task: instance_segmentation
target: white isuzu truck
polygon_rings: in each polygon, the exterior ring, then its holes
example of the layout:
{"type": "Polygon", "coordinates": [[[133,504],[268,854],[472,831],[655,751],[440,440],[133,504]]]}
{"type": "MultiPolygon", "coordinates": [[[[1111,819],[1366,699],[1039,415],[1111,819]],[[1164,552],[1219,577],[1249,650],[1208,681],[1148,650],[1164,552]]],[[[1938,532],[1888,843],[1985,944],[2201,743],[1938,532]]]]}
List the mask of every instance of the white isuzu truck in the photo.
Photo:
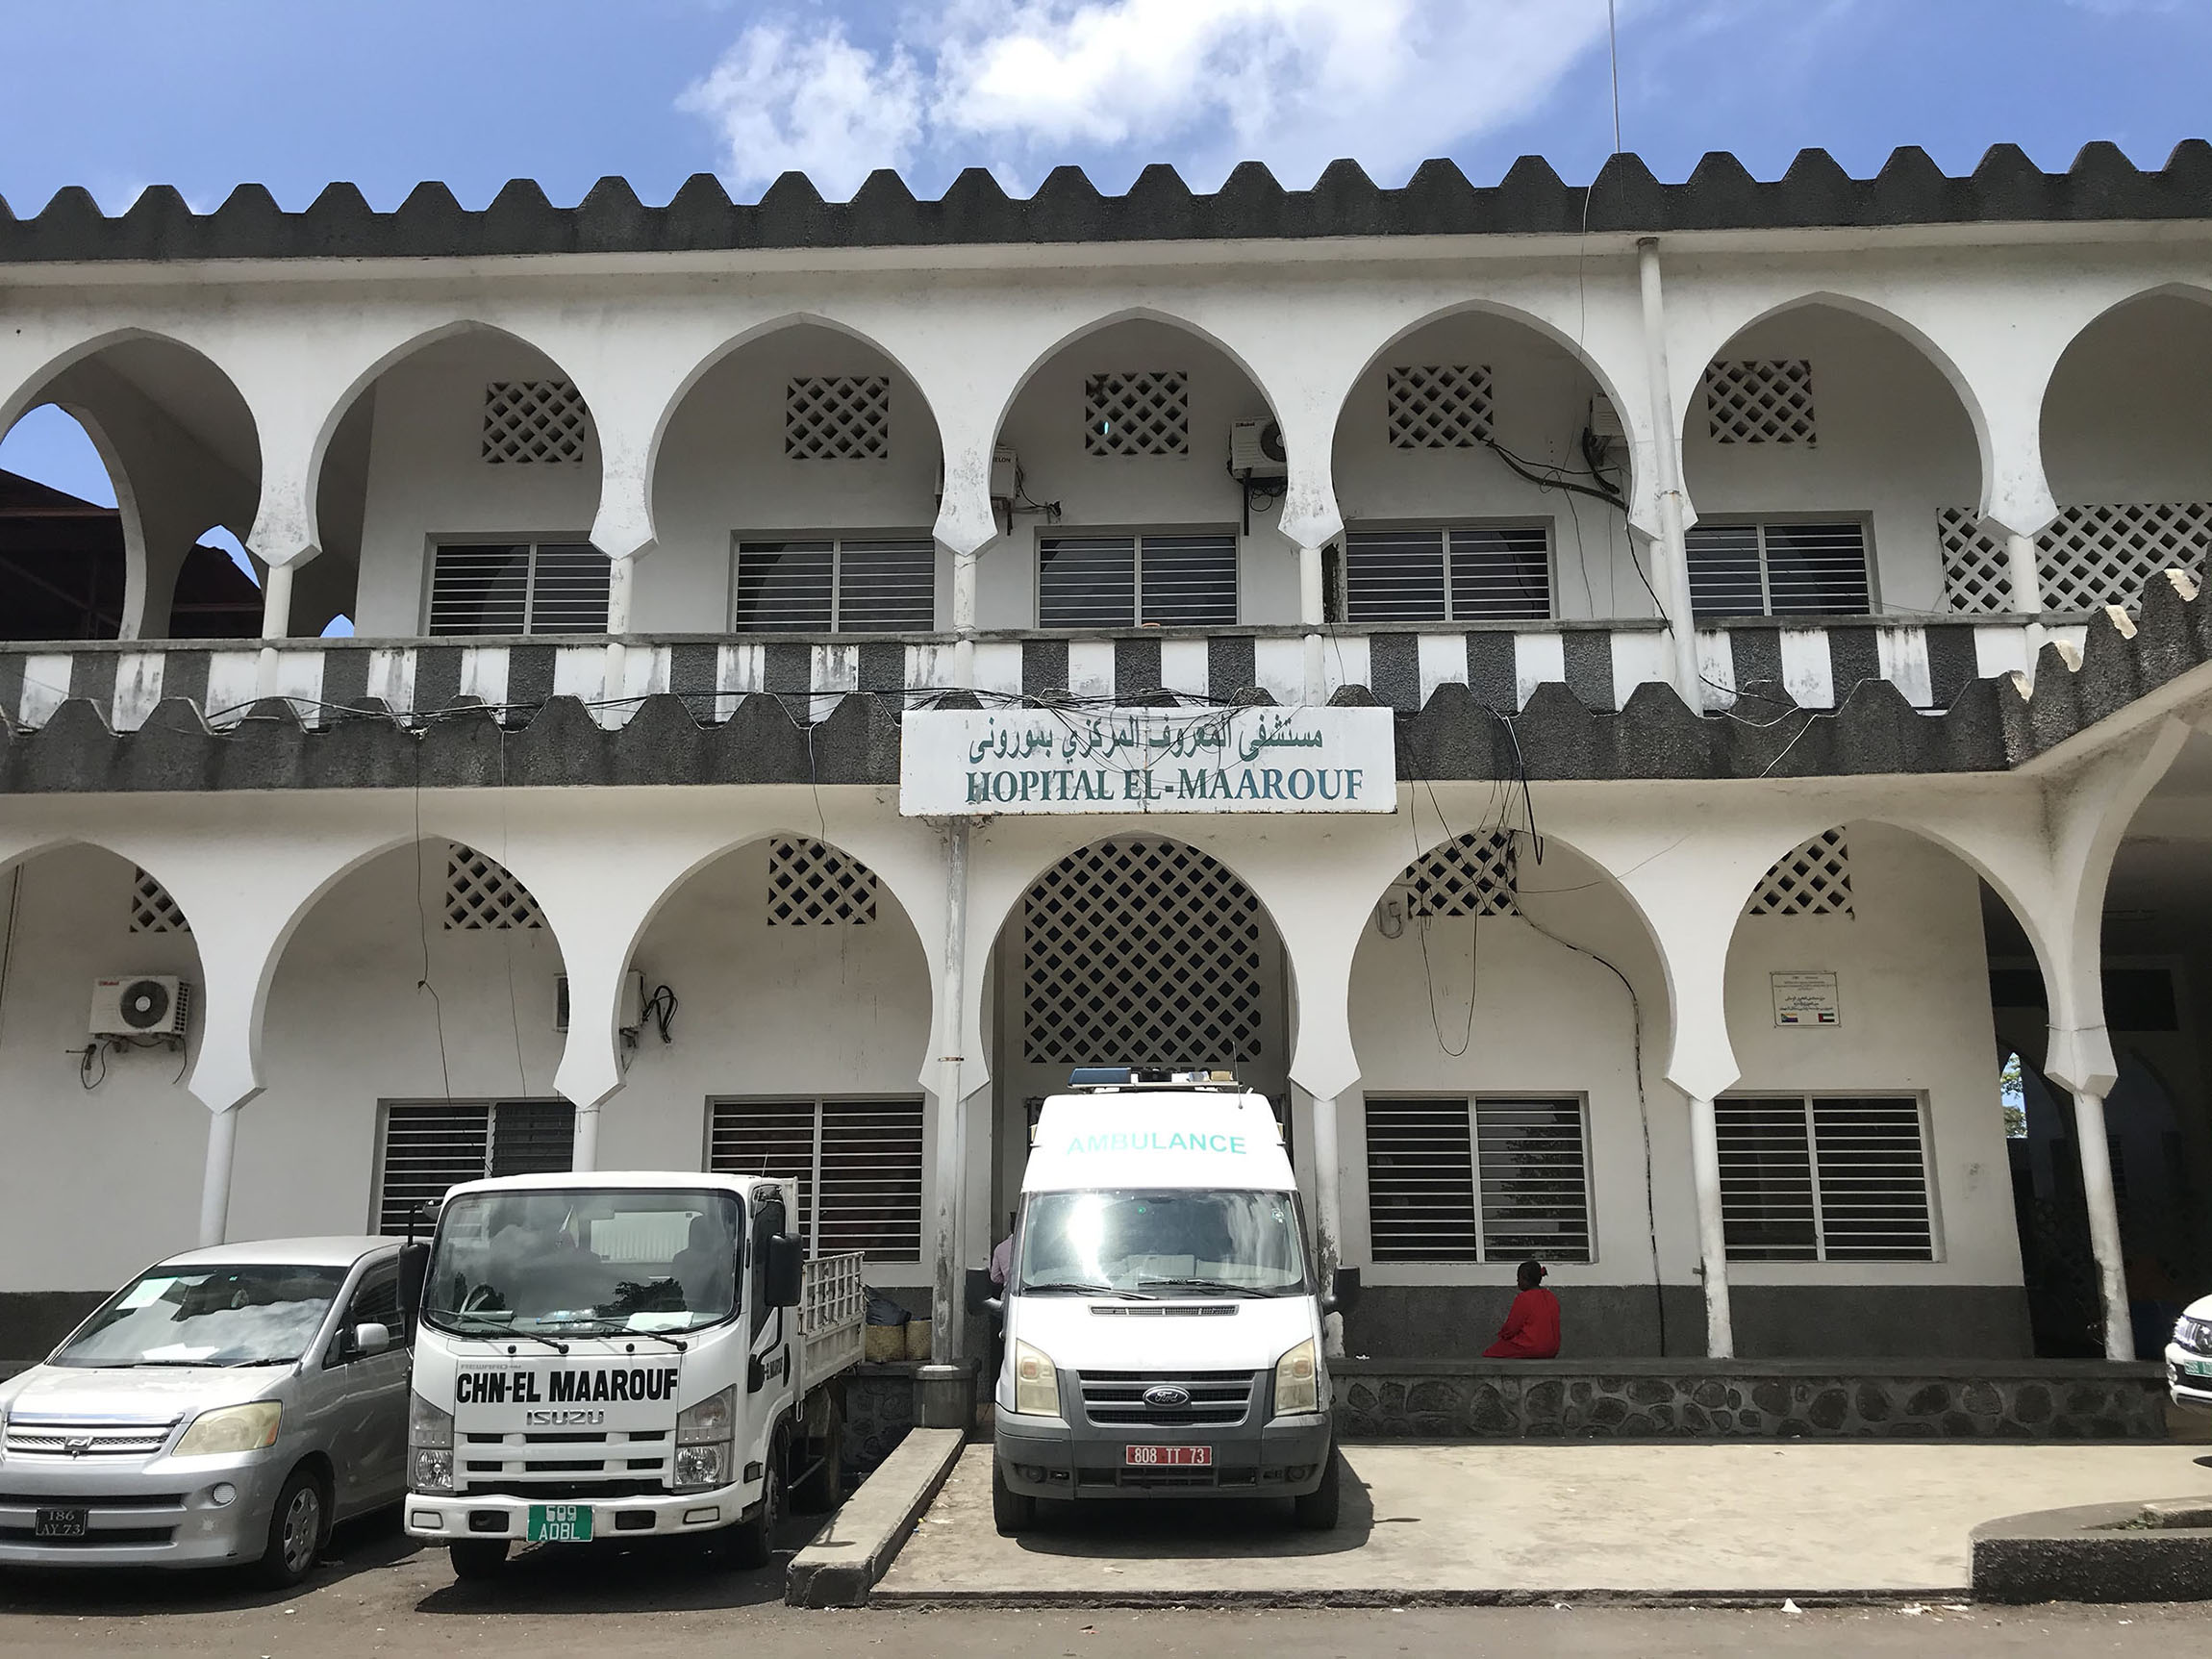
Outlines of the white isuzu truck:
{"type": "Polygon", "coordinates": [[[984,1304],[1004,1320],[1005,1356],[995,1392],[993,1506],[998,1531],[1013,1534],[1035,1521],[1039,1502],[1156,1496],[1291,1497],[1300,1525],[1324,1530],[1337,1524],[1339,1480],[1321,1320],[1355,1284],[1320,1285],[1290,1162],[1269,1101],[1224,1079],[1153,1080],[1126,1069],[1078,1070],[1069,1093],[1043,1101],[1033,1133],[1004,1295],[984,1304]]]}
{"type": "Polygon", "coordinates": [[[602,1538],[721,1534],[742,1565],[766,1565],[784,1509],[827,1510],[840,1497],[841,1374],[860,1359],[865,1295],[860,1254],[803,1261],[793,1184],[746,1174],[576,1172],[501,1178],[454,1187],[440,1213],[425,1282],[412,1372],[405,1526],[412,1536],[448,1545],[458,1576],[490,1575],[516,1542],[579,1543],[602,1538]]]}

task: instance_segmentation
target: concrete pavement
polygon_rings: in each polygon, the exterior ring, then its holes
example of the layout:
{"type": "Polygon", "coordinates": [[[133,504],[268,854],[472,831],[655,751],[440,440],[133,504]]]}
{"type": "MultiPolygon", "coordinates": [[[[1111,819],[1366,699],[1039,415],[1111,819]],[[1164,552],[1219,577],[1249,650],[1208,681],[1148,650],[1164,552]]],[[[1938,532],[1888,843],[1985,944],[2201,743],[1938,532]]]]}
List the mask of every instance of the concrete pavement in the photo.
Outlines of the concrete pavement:
{"type": "Polygon", "coordinates": [[[1342,1526],[1322,1536],[1292,1531],[1281,1504],[1095,1504],[1061,1512],[1019,1539],[999,1539],[990,1521],[990,1446],[969,1446],[904,1551],[872,1594],[876,1603],[1195,1604],[1217,1599],[1371,1602],[1558,1598],[1599,1594],[1672,1596],[1961,1595],[1971,1580],[1969,1533],[1977,1522],[2034,1509],[2212,1493],[2212,1469],[2199,1464],[2199,1447],[2161,1444],[1817,1443],[1621,1444],[1599,1443],[1355,1445],[1344,1448],[1348,1470],[1342,1526]]]}

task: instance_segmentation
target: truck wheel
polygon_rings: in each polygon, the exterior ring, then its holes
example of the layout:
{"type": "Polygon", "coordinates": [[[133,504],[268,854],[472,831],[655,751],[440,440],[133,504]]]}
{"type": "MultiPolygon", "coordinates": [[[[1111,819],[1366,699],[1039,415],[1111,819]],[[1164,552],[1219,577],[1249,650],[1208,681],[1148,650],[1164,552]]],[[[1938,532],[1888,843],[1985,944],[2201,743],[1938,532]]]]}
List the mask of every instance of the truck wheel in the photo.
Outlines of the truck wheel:
{"type": "Polygon", "coordinates": [[[834,1398],[827,1407],[825,1427],[818,1443],[821,1461],[808,1475],[793,1486],[792,1499],[792,1509],[799,1514],[821,1514],[836,1508],[842,1497],[842,1412],[834,1398]]]}
{"type": "Polygon", "coordinates": [[[1013,1537],[1035,1523],[1038,1500],[1032,1496],[1017,1493],[1008,1485],[1001,1463],[994,1457],[993,1463],[993,1512],[995,1530],[1001,1536],[1013,1537]]]}
{"type": "Polygon", "coordinates": [[[1295,1522],[1300,1529],[1318,1531],[1333,1531],[1338,1524],[1340,1502],[1340,1461],[1332,1443],[1325,1454],[1324,1470],[1320,1483],[1312,1493],[1293,1498],[1295,1522]]]}
{"type": "Polygon", "coordinates": [[[464,1581],[482,1581],[497,1576],[509,1554],[509,1541],[502,1539],[484,1539],[454,1543],[449,1547],[451,1562],[457,1579],[464,1581]]]}
{"type": "Polygon", "coordinates": [[[304,1467],[293,1470],[279,1493],[273,1509],[265,1548],[255,1569],[255,1576],[268,1588],[289,1589],[307,1579],[317,1561],[324,1536],[325,1507],[321,1485],[312,1470],[304,1467]]]}
{"type": "Polygon", "coordinates": [[[729,1551],[734,1564],[743,1570],[757,1570],[770,1565],[785,1509],[784,1469],[789,1444],[779,1429],[765,1467],[763,1497],[753,1518],[729,1529],[729,1551]]]}

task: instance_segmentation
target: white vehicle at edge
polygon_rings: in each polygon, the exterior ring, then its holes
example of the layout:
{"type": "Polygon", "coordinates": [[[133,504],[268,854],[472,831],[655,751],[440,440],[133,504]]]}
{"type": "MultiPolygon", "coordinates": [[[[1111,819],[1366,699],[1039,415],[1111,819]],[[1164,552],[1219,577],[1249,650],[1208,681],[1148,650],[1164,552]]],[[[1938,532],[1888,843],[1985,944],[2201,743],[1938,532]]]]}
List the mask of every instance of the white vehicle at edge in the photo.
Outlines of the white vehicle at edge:
{"type": "Polygon", "coordinates": [[[1026,1169],[1004,1297],[984,1304],[1004,1320],[1005,1358],[995,1388],[993,1514],[999,1532],[1015,1533],[1034,1521],[1039,1501],[1157,1496],[1291,1497],[1300,1524],[1322,1530],[1336,1525],[1339,1483],[1321,1320],[1337,1303],[1318,1286],[1291,1165],[1268,1099],[1219,1082],[1140,1082],[1129,1071],[1077,1071],[1075,1093],[1049,1097],[1041,1108],[1026,1169]]]}
{"type": "Polygon", "coordinates": [[[2174,1327],[2165,1352],[2170,1396],[2175,1405],[2199,1412],[2212,1412],[2212,1295],[2188,1303],[2174,1327]]]}
{"type": "Polygon", "coordinates": [[[573,1172],[495,1179],[454,1187],[441,1207],[424,1287],[410,1405],[406,1531],[448,1546],[459,1576],[493,1573],[515,1542],[580,1543],[609,1537],[726,1533],[743,1565],[766,1565],[785,1505],[820,1511],[838,1500],[842,1409],[836,1378],[859,1359],[865,1294],[858,1253],[802,1262],[793,1184],[762,1177],[689,1172],[573,1172]]]}

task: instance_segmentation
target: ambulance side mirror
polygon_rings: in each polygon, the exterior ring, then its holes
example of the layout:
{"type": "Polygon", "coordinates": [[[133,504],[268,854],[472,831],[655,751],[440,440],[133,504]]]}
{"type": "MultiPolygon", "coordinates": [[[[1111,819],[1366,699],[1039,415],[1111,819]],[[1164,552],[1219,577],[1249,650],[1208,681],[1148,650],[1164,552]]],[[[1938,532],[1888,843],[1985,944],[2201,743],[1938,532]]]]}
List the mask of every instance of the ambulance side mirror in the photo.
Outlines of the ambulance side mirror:
{"type": "Polygon", "coordinates": [[[765,1285],[766,1296],[769,1305],[779,1307],[795,1307],[801,1302],[803,1263],[800,1240],[795,1235],[774,1234],[768,1239],[765,1285]]]}
{"type": "Polygon", "coordinates": [[[1338,1268],[1332,1275],[1331,1282],[1320,1299],[1320,1311],[1324,1314],[1348,1312],[1358,1303],[1362,1293],[1361,1269],[1354,1268],[1338,1268]]]}
{"type": "Polygon", "coordinates": [[[993,1294],[995,1289],[987,1270],[969,1269],[965,1271],[965,1299],[967,1312],[971,1316],[1002,1317],[1004,1308],[1003,1297],[993,1294]]]}

